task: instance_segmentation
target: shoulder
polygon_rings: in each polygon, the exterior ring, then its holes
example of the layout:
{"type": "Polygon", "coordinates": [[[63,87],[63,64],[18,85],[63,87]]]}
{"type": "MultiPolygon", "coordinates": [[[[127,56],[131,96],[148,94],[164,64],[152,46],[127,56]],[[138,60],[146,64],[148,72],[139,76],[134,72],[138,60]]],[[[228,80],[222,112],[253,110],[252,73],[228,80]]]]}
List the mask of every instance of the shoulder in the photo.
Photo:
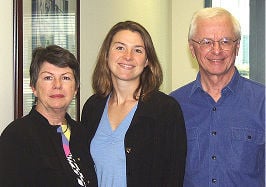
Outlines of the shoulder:
{"type": "Polygon", "coordinates": [[[173,113],[180,113],[181,111],[181,109],[179,103],[172,97],[160,91],[153,91],[146,100],[142,102],[140,102],[140,106],[141,110],[143,110],[144,113],[149,113],[152,115],[157,115],[161,114],[166,115],[173,113]]]}
{"type": "Polygon", "coordinates": [[[108,96],[104,97],[102,97],[98,95],[95,94],[88,98],[88,99],[84,105],[82,110],[81,119],[82,124],[92,123],[93,120],[96,124],[96,122],[102,114],[104,110],[104,109],[108,96]]]}
{"type": "Polygon", "coordinates": [[[172,93],[168,94],[176,99],[184,97],[188,97],[191,93],[192,89],[195,84],[195,81],[191,82],[171,92],[172,93]]]}
{"type": "Polygon", "coordinates": [[[105,103],[108,97],[103,97],[96,94],[95,94],[91,96],[87,99],[87,100],[84,105],[84,107],[93,105],[97,106],[102,104],[105,103]]]}
{"type": "Polygon", "coordinates": [[[142,122],[145,123],[150,121],[155,125],[158,127],[162,127],[164,130],[167,125],[170,129],[177,127],[177,123],[181,127],[184,123],[183,114],[182,110],[179,104],[175,99],[168,95],[159,91],[155,91],[157,92],[153,92],[147,100],[140,102],[136,112],[135,118],[142,117],[144,117],[142,122]]]}
{"type": "Polygon", "coordinates": [[[1,146],[5,144],[6,145],[10,145],[10,147],[14,145],[20,145],[24,144],[25,137],[28,137],[29,134],[32,134],[32,120],[28,115],[24,117],[19,119],[17,119],[15,120],[9,124],[7,126],[3,131],[1,134],[0,138],[1,142],[1,146]]]}
{"type": "Polygon", "coordinates": [[[240,97],[244,99],[250,103],[251,105],[255,105],[256,107],[260,107],[265,108],[265,86],[262,84],[246,78],[242,77],[241,77],[237,88],[235,93],[236,95],[236,97],[240,97]]]}
{"type": "Polygon", "coordinates": [[[243,90],[253,92],[255,94],[263,94],[264,96],[265,92],[265,85],[262,84],[258,82],[256,82],[250,79],[248,79],[244,77],[240,77],[240,81],[241,81],[243,86],[242,88],[243,90]]]}
{"type": "Polygon", "coordinates": [[[7,126],[3,131],[1,136],[5,134],[11,133],[14,134],[20,134],[24,132],[25,132],[26,128],[27,130],[28,128],[32,123],[31,124],[32,118],[28,115],[27,115],[23,117],[15,120],[13,121],[9,124],[7,126]]]}
{"type": "Polygon", "coordinates": [[[86,102],[85,103],[82,110],[82,116],[84,112],[85,113],[87,114],[90,113],[95,113],[99,112],[103,110],[108,97],[109,96],[104,97],[94,94],[95,95],[90,96],[86,102]]]}
{"type": "Polygon", "coordinates": [[[172,105],[179,105],[179,104],[175,99],[168,95],[160,91],[155,91],[151,93],[146,102],[149,104],[155,105],[155,106],[172,105]]]}

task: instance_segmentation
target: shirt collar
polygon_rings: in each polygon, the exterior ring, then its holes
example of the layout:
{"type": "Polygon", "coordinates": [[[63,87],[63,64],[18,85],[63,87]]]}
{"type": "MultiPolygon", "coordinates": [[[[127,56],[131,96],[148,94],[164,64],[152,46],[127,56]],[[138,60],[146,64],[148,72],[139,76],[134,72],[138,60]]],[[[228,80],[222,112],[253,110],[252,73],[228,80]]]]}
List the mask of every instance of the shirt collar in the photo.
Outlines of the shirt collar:
{"type": "MultiPolygon", "coordinates": [[[[222,89],[222,93],[223,92],[227,90],[229,90],[233,93],[235,93],[237,89],[238,84],[240,77],[240,75],[236,67],[235,70],[235,71],[233,76],[229,83],[222,89]]],[[[199,71],[196,78],[196,81],[195,79],[194,83],[192,87],[191,92],[189,96],[191,96],[198,90],[202,90],[203,92],[202,86],[200,81],[201,77],[199,71]]]]}
{"type": "Polygon", "coordinates": [[[189,96],[192,96],[196,91],[197,90],[203,90],[202,87],[200,80],[200,76],[201,78],[200,73],[198,73],[195,81],[194,82],[193,86],[192,87],[191,92],[189,96]]]}
{"type": "Polygon", "coordinates": [[[226,87],[222,89],[224,90],[227,89],[231,91],[233,93],[235,93],[237,89],[239,80],[240,79],[240,75],[236,67],[235,70],[235,71],[233,76],[231,80],[226,87]]]}

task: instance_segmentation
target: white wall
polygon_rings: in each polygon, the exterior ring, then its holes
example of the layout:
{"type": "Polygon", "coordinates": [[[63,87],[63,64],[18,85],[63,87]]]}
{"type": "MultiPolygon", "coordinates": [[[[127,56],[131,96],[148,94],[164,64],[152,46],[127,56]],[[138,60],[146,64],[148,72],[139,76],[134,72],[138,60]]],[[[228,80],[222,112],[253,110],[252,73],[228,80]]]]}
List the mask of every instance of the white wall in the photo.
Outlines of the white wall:
{"type": "Polygon", "coordinates": [[[173,90],[180,87],[185,84],[194,80],[198,71],[198,66],[195,60],[196,59],[192,59],[188,46],[188,33],[190,21],[193,13],[200,8],[204,7],[204,0],[184,0],[181,2],[176,0],[172,0],[172,76],[172,81],[171,86],[173,90]]]}
{"type": "Polygon", "coordinates": [[[14,110],[14,104],[13,100],[14,98],[13,89],[14,85],[13,80],[13,24],[13,1],[11,0],[7,1],[1,0],[0,13],[0,21],[1,25],[0,34],[0,45],[1,43],[0,52],[1,65],[0,72],[0,134],[3,128],[9,123],[13,120],[14,110]]]}
{"type": "MultiPolygon", "coordinates": [[[[159,59],[161,62],[164,74],[164,82],[161,89],[167,93],[174,89],[181,86],[195,78],[197,70],[197,64],[191,62],[191,58],[187,48],[187,32],[191,16],[194,11],[202,7],[204,0],[136,0],[132,1],[116,0],[100,0],[94,1],[80,0],[80,12],[81,16],[80,25],[81,29],[80,42],[81,78],[81,108],[88,97],[92,94],[91,85],[91,76],[95,63],[99,48],[106,34],[113,25],[119,21],[132,20],[139,22],[148,30],[152,37],[159,59]]],[[[1,45],[0,56],[2,68],[0,68],[0,83],[1,87],[0,94],[0,133],[7,124],[13,120],[14,107],[13,98],[14,87],[13,80],[13,32],[12,28],[13,20],[13,1],[7,1],[1,0],[0,14],[0,18],[2,25],[0,31],[0,41],[1,45]]]]}

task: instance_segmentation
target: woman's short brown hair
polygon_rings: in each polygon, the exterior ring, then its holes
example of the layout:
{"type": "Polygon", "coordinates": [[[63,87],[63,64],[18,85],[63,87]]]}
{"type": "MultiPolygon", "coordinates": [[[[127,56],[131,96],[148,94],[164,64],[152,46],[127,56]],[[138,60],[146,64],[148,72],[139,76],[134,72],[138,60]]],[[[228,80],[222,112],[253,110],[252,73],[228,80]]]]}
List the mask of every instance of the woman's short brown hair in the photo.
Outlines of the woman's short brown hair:
{"type": "Polygon", "coordinates": [[[33,51],[31,64],[30,67],[30,86],[34,87],[35,89],[38,78],[41,67],[44,62],[47,62],[54,65],[58,67],[68,67],[72,69],[74,74],[75,82],[76,89],[78,89],[80,82],[80,72],[79,63],[76,58],[72,53],[65,49],[59,46],[55,45],[50,45],[45,48],[43,47],[38,47],[33,51]]]}

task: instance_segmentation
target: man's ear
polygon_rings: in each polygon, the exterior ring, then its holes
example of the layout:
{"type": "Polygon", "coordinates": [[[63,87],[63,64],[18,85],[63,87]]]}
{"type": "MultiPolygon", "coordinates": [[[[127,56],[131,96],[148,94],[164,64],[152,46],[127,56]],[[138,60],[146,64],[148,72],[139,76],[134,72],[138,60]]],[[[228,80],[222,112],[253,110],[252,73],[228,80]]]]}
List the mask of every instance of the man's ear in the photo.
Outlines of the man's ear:
{"type": "Polygon", "coordinates": [[[241,40],[237,41],[236,47],[235,51],[236,49],[235,53],[236,51],[236,56],[238,56],[238,54],[240,46],[240,41],[241,40]]]}
{"type": "Polygon", "coordinates": [[[195,58],[196,54],[195,56],[195,51],[193,43],[190,41],[189,42],[189,47],[192,57],[195,58]]]}

